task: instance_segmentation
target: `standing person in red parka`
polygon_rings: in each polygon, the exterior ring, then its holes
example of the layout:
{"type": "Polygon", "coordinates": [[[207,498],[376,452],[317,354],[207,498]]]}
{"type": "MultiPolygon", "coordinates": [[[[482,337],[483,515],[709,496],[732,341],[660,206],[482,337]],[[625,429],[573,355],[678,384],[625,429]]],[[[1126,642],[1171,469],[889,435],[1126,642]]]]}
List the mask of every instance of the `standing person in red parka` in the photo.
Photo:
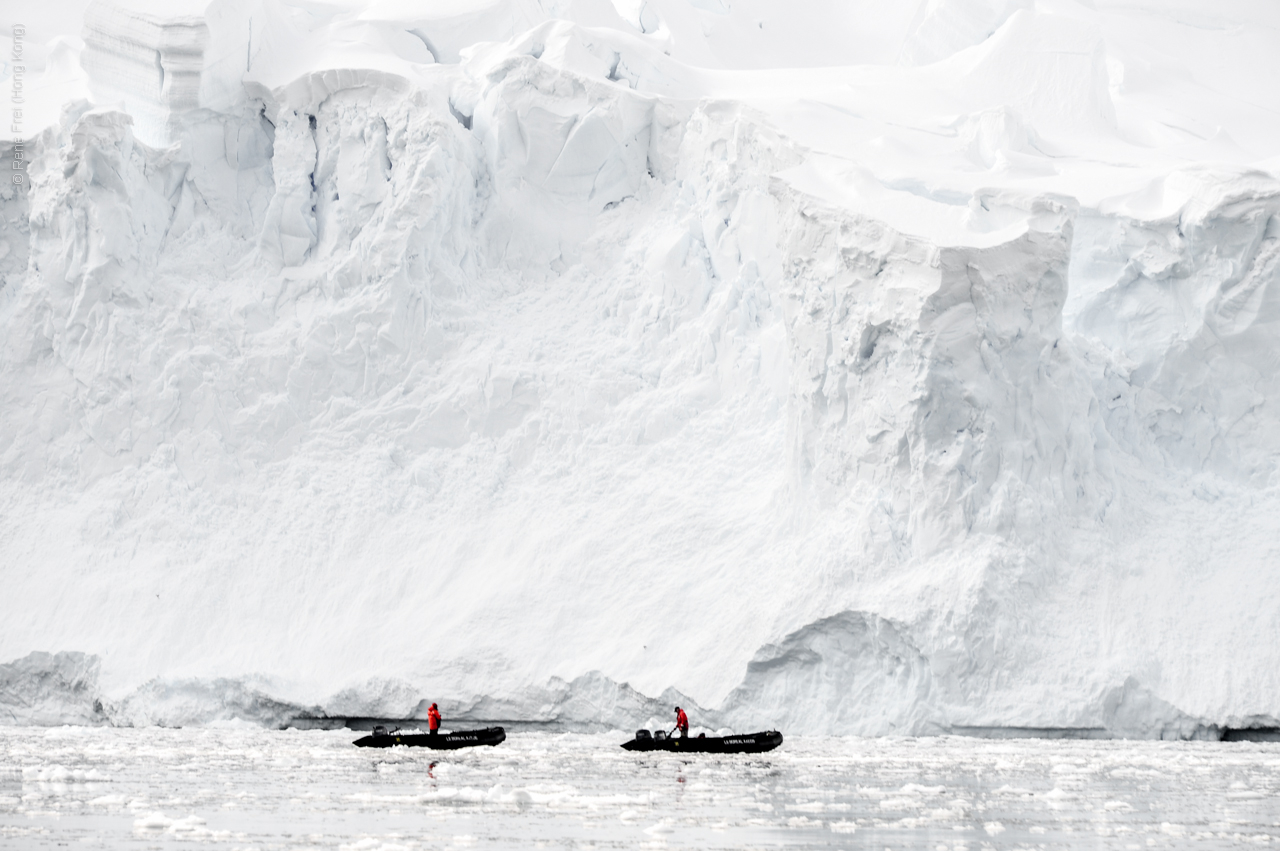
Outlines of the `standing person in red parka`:
{"type": "Polygon", "coordinates": [[[430,735],[437,735],[441,720],[441,715],[435,703],[429,707],[428,715],[429,729],[430,735]]]}
{"type": "Polygon", "coordinates": [[[680,732],[681,738],[688,738],[689,722],[686,714],[678,705],[675,709],[676,717],[676,727],[680,732]]]}

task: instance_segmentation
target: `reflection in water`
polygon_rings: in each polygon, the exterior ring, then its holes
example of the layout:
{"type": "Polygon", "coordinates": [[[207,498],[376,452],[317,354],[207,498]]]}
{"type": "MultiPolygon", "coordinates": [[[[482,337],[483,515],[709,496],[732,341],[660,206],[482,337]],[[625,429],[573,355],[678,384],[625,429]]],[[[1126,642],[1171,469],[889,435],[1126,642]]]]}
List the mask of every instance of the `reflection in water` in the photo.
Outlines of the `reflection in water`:
{"type": "Polygon", "coordinates": [[[237,730],[0,729],[0,848],[38,849],[83,842],[94,848],[173,847],[192,839],[227,848],[338,849],[529,848],[915,848],[950,851],[1027,848],[1224,848],[1280,841],[1280,744],[934,739],[788,739],[782,749],[766,756],[631,754],[616,747],[626,736],[514,734],[502,746],[441,754],[400,748],[373,753],[350,746],[351,733],[237,730]]]}

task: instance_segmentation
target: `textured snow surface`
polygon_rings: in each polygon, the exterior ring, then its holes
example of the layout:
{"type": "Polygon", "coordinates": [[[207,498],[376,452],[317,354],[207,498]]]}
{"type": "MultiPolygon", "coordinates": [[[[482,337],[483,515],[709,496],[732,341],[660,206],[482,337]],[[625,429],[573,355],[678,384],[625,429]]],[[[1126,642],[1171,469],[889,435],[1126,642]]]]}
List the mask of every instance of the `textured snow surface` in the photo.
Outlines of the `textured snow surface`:
{"type": "Polygon", "coordinates": [[[402,748],[372,752],[351,746],[351,732],[269,732],[234,726],[204,730],[0,729],[0,842],[32,850],[86,843],[96,848],[187,847],[417,851],[421,849],[606,848],[902,848],[1209,849],[1272,846],[1280,837],[1280,745],[1164,742],[983,742],[956,738],[788,738],[780,750],[757,756],[631,754],[617,747],[622,735],[517,734],[498,747],[444,753],[402,748]]]}
{"type": "Polygon", "coordinates": [[[1216,737],[1223,727],[1280,726],[1280,87],[1280,6],[1267,2],[1214,3],[927,0],[913,3],[735,0],[511,0],[325,5],[275,0],[95,3],[35,12],[28,30],[27,182],[0,189],[0,713],[6,723],[204,724],[234,719],[281,726],[300,713],[414,718],[433,700],[452,718],[627,729],[686,704],[708,726],[872,735],[972,728],[1070,728],[1141,737],[1216,737]]]}

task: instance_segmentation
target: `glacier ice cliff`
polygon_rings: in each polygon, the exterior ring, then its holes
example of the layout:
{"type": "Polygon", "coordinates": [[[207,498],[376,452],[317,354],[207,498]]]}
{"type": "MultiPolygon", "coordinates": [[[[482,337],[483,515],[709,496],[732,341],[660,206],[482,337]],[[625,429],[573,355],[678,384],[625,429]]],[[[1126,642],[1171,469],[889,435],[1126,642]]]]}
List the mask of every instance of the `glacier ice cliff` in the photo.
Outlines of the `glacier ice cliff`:
{"type": "MultiPolygon", "coordinates": [[[[1022,729],[1183,738],[1280,723],[1280,579],[1276,525],[1280,420],[1280,186],[1274,110],[1216,114],[1215,77],[1199,68],[1176,133],[1140,33],[1152,27],[1209,51],[1217,37],[1146,7],[941,0],[851,22],[836,4],[815,2],[786,22],[769,3],[502,2],[435,13],[222,0],[185,9],[98,0],[85,12],[81,60],[94,100],[74,102],[24,143],[27,181],[0,189],[0,661],[3,723],[203,724],[241,718],[272,726],[330,716],[417,718],[433,700],[451,717],[592,730],[662,722],[678,700],[705,726],[871,735],[1022,729]],[[833,27],[808,50],[786,27],[818,26],[833,27]],[[838,63],[840,27],[869,27],[838,63]]],[[[1273,62],[1263,44],[1233,43],[1241,62],[1273,62]]]]}

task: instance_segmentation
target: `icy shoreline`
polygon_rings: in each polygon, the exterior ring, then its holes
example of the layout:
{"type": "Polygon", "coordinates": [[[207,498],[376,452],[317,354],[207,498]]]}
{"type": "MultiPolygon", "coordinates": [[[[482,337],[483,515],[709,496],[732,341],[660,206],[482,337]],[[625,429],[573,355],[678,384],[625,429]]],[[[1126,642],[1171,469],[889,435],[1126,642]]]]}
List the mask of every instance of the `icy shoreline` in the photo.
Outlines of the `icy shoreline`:
{"type": "Polygon", "coordinates": [[[1280,740],[1280,723],[1267,715],[1229,719],[1225,725],[1188,717],[1132,682],[1106,696],[1099,709],[1066,726],[1035,726],[1036,716],[1023,713],[1012,724],[990,717],[986,724],[950,724],[917,705],[907,704],[916,715],[885,729],[843,707],[834,718],[805,719],[762,697],[759,686],[750,676],[720,710],[706,709],[673,689],[653,699],[595,672],[568,682],[557,679],[510,700],[422,698],[414,702],[410,684],[386,682],[335,695],[321,705],[299,705],[271,697],[268,685],[232,680],[151,681],[118,701],[102,695],[98,682],[98,659],[74,653],[36,654],[0,667],[0,711],[15,725],[195,728],[239,724],[284,730],[368,730],[379,724],[417,728],[425,725],[429,705],[436,702],[454,726],[503,726],[512,732],[603,732],[666,727],[671,706],[681,703],[694,715],[700,730],[776,728],[781,717],[789,731],[804,735],[814,728],[871,730],[871,735],[960,736],[983,739],[1142,739],[1267,742],[1280,740]]]}

